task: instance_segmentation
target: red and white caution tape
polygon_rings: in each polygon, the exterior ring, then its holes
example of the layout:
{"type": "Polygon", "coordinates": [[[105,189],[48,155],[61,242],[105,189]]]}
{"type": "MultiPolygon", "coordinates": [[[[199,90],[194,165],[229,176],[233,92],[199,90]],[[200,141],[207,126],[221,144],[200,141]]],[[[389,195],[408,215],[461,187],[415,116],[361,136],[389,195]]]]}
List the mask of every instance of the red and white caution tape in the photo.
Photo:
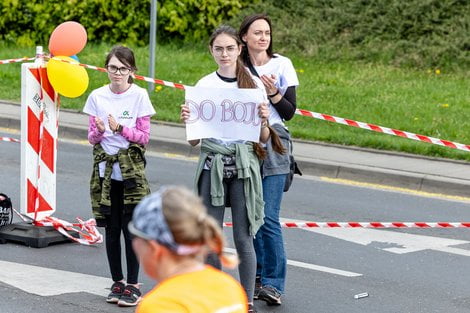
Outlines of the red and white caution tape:
{"type": "MultiPolygon", "coordinates": [[[[149,77],[133,74],[135,75],[133,75],[135,79],[149,82],[170,87],[184,90],[186,86],[181,84],[177,83],[170,82],[158,79],[154,79],[149,77]]],[[[67,63],[76,64],[83,67],[96,70],[103,72],[107,72],[108,71],[104,68],[99,67],[91,65],[75,62],[74,62],[53,57],[52,59],[60,61],[67,63]]]]}
{"type": "MultiPolygon", "coordinates": [[[[280,227],[287,228],[470,228],[470,222],[282,222],[280,227]]],[[[222,225],[225,227],[232,227],[234,223],[227,222],[222,225]]]]}
{"type": "Polygon", "coordinates": [[[84,221],[77,217],[78,223],[73,224],[63,220],[50,216],[48,216],[41,220],[35,221],[29,217],[20,213],[15,209],[13,207],[13,210],[22,221],[27,223],[31,223],[37,226],[51,226],[68,238],[74,241],[84,245],[89,245],[98,244],[103,242],[103,237],[97,229],[95,220],[91,219],[84,221]],[[79,238],[73,237],[69,232],[71,231],[79,233],[79,238]]]}
{"type": "Polygon", "coordinates": [[[85,245],[89,245],[98,244],[103,242],[103,236],[99,232],[96,227],[96,222],[93,218],[86,221],[84,221],[77,217],[78,223],[73,224],[63,220],[50,216],[46,216],[41,220],[37,221],[33,221],[33,224],[37,226],[52,226],[59,232],[63,235],[72,240],[81,244],[85,245]],[[80,237],[78,239],[70,234],[71,231],[78,233],[80,237]]]}
{"type": "MultiPolygon", "coordinates": [[[[299,109],[297,109],[295,113],[300,115],[350,126],[391,135],[428,143],[469,152],[470,152],[470,145],[455,142],[409,132],[390,128],[372,124],[343,118],[325,114],[299,109]]],[[[141,80],[153,83],[183,90],[187,88],[185,85],[152,78],[139,75],[134,75],[135,79],[141,80]]],[[[90,65],[59,59],[55,59],[68,63],[74,63],[86,68],[97,70],[103,72],[107,72],[107,69],[90,65]]]]}
{"type": "MultiPolygon", "coordinates": [[[[299,109],[297,109],[295,113],[299,115],[310,117],[323,120],[368,130],[401,137],[419,141],[434,144],[464,151],[470,152],[470,145],[467,145],[459,143],[427,136],[413,133],[376,125],[343,118],[325,114],[299,109]]],[[[153,83],[183,90],[187,88],[185,85],[152,78],[139,75],[134,75],[135,79],[141,80],[153,83]]],[[[106,73],[106,68],[100,68],[93,66],[79,63],[80,66],[101,71],[106,73]]],[[[70,62],[66,60],[60,60],[64,62],[70,62]]]]}
{"type": "Polygon", "coordinates": [[[390,135],[398,136],[410,139],[429,143],[470,152],[470,145],[467,145],[459,143],[418,134],[413,133],[405,131],[398,130],[376,125],[352,120],[324,114],[300,109],[296,109],[296,114],[341,124],[345,125],[364,129],[372,131],[378,132],[390,135]]]}
{"type": "Polygon", "coordinates": [[[21,141],[19,140],[14,138],[4,137],[0,137],[0,141],[13,142],[19,143],[21,141]]]}
{"type": "Polygon", "coordinates": [[[0,60],[0,64],[5,64],[16,63],[28,61],[35,60],[35,58],[33,57],[31,58],[25,57],[21,58],[13,59],[0,60]]]}

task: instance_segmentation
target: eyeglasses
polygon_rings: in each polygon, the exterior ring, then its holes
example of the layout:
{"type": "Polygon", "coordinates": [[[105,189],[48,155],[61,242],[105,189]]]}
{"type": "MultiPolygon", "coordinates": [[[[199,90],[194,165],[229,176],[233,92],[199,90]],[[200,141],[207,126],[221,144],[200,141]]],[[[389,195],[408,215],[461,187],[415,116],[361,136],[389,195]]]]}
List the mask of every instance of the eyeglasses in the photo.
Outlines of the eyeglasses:
{"type": "Polygon", "coordinates": [[[128,75],[131,70],[130,68],[126,67],[119,67],[112,65],[108,65],[107,67],[107,71],[110,73],[115,74],[119,71],[120,74],[123,75],[128,75]]]}
{"type": "Polygon", "coordinates": [[[218,46],[212,49],[214,55],[221,56],[225,53],[224,52],[225,50],[227,54],[232,55],[238,52],[238,48],[237,46],[233,46],[221,47],[218,46]]]}

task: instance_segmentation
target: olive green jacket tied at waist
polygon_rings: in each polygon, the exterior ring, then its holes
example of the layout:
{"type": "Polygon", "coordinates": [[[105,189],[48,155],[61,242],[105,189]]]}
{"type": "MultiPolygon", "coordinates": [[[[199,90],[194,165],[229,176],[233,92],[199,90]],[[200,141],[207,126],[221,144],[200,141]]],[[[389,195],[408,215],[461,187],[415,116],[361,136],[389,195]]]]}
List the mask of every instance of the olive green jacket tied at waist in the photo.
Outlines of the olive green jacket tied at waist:
{"type": "Polygon", "coordinates": [[[95,144],[93,148],[93,156],[94,160],[90,186],[91,200],[93,213],[97,222],[105,219],[105,215],[110,215],[111,198],[110,196],[111,182],[111,176],[114,163],[118,162],[122,174],[124,190],[124,211],[131,212],[141,199],[150,193],[148,182],[145,175],[145,166],[146,162],[144,156],[145,148],[139,144],[131,143],[127,149],[120,149],[116,155],[109,155],[105,152],[100,144],[95,144]],[[99,170],[99,163],[106,161],[106,165],[104,177],[100,179],[99,170]]]}
{"type": "Polygon", "coordinates": [[[260,162],[254,151],[251,143],[243,144],[232,144],[229,146],[220,145],[209,140],[202,140],[201,147],[201,152],[196,172],[195,183],[196,190],[198,190],[198,184],[200,176],[204,167],[205,161],[209,154],[214,154],[210,171],[211,179],[210,178],[211,186],[211,202],[213,206],[225,206],[225,198],[223,184],[223,170],[224,166],[222,159],[222,155],[235,155],[236,161],[237,179],[243,179],[244,185],[244,193],[246,201],[247,212],[250,225],[250,234],[254,236],[264,222],[264,202],[262,196],[262,188],[260,170],[260,162]]]}

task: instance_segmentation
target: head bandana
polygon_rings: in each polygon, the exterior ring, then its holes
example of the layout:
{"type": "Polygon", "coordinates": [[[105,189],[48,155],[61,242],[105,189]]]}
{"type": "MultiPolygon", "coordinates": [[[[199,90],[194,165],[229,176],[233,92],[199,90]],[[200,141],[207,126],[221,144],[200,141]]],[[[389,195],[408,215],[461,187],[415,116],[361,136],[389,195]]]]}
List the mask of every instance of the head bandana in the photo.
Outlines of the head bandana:
{"type": "Polygon", "coordinates": [[[169,249],[179,255],[187,255],[195,253],[199,251],[201,246],[189,246],[176,243],[165,218],[163,212],[162,200],[164,193],[172,187],[161,187],[158,191],[147,196],[138,204],[134,210],[132,222],[129,225],[130,232],[137,236],[147,240],[153,240],[169,249]]]}

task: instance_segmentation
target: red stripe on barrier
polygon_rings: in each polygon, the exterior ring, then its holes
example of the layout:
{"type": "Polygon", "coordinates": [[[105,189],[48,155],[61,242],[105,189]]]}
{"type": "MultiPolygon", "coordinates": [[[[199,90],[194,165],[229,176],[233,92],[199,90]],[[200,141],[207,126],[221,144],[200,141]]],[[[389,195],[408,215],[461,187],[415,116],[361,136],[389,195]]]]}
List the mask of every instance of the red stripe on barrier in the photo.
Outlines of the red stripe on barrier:
{"type": "Polygon", "coordinates": [[[49,169],[53,174],[55,170],[54,167],[54,158],[56,149],[55,148],[55,141],[52,135],[48,132],[46,128],[44,128],[43,131],[43,140],[42,145],[41,158],[44,163],[49,169]]]}
{"type": "Polygon", "coordinates": [[[53,100],[55,96],[55,92],[48,79],[47,74],[47,69],[44,67],[39,68],[41,69],[35,68],[29,68],[30,72],[31,72],[38,82],[40,85],[41,83],[41,76],[42,78],[42,86],[43,90],[47,93],[49,97],[53,100]],[[40,69],[41,73],[38,73],[40,69]]]}
{"type": "Polygon", "coordinates": [[[35,211],[35,202],[37,197],[39,196],[39,206],[37,212],[53,211],[53,210],[46,200],[41,196],[43,195],[38,194],[37,188],[33,185],[29,179],[27,181],[28,184],[27,189],[27,213],[34,213],[35,211]]]}
{"type": "Polygon", "coordinates": [[[40,122],[39,120],[31,109],[32,108],[28,107],[27,112],[28,125],[27,126],[28,131],[27,134],[27,141],[35,152],[39,155],[39,140],[40,126],[40,122]]]}

